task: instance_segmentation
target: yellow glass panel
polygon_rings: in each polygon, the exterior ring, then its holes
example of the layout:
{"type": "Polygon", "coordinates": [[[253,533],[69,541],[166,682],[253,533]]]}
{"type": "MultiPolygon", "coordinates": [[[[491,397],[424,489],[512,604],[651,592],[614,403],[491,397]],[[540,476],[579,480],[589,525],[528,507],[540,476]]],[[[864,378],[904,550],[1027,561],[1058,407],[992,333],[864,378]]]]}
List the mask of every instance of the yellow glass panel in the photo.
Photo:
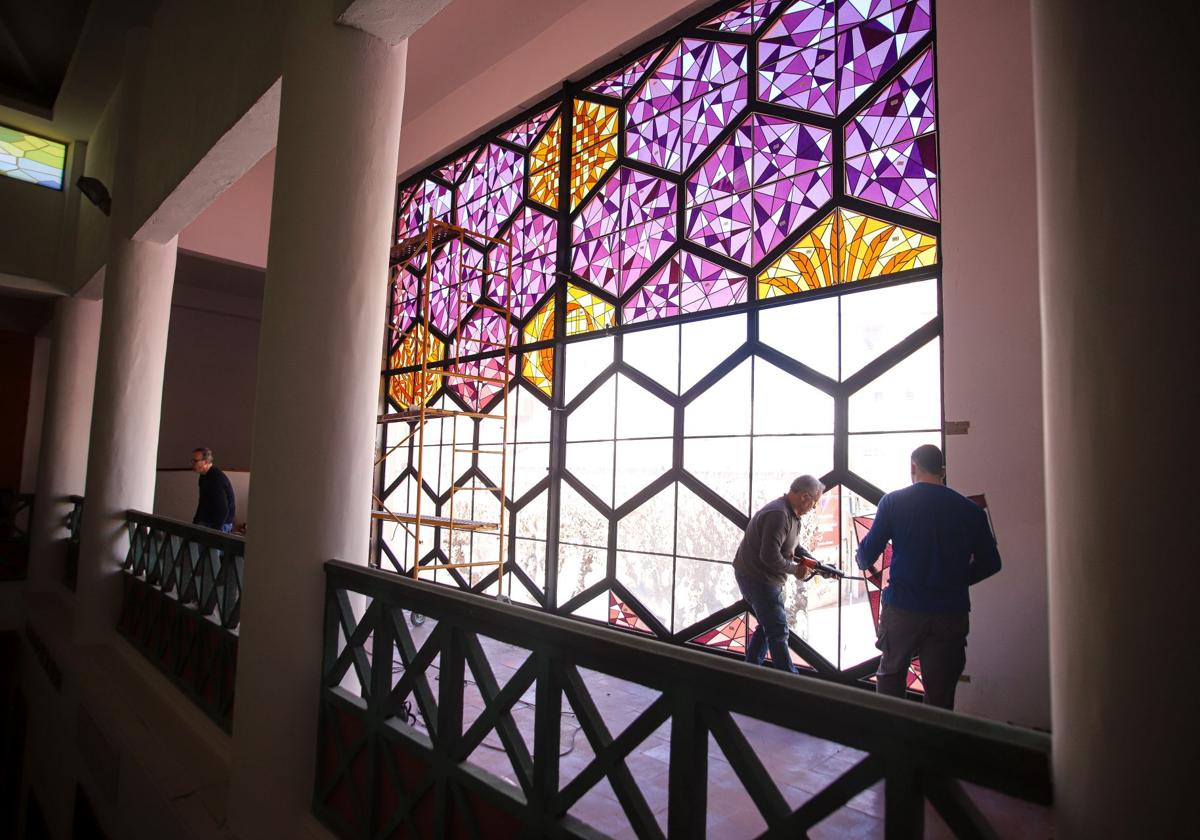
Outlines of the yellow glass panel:
{"type": "MultiPolygon", "coordinates": [[[[552,396],[552,383],[554,366],[554,351],[552,347],[527,352],[524,356],[521,375],[548,396],[552,396]]],[[[552,296],[526,325],[523,330],[525,340],[530,343],[551,340],[554,336],[554,300],[552,296]]]]}
{"type": "Polygon", "coordinates": [[[934,265],[937,260],[937,241],[936,237],[852,211],[839,208],[823,219],[788,251],[758,276],[758,292],[760,300],[888,275],[910,269],[934,265]]]}
{"type": "Polygon", "coordinates": [[[610,328],[615,325],[615,308],[612,304],[573,284],[568,284],[566,324],[567,335],[573,335],[610,328]]]}
{"type": "Polygon", "coordinates": [[[571,209],[577,208],[600,179],[616,161],[618,149],[619,108],[576,98],[573,106],[571,176],[571,209]]]}
{"type": "Polygon", "coordinates": [[[0,125],[0,175],[61,190],[66,151],[66,145],[0,125]]]}
{"type": "Polygon", "coordinates": [[[531,199],[556,210],[558,203],[561,133],[562,126],[561,117],[556,117],[544,135],[531,151],[529,161],[528,194],[531,199]]]}
{"type": "MultiPolygon", "coordinates": [[[[440,386],[442,377],[436,370],[430,370],[425,373],[423,381],[421,371],[390,376],[389,394],[398,405],[407,408],[429,402],[440,386]]],[[[426,329],[418,323],[403,339],[390,358],[390,368],[402,368],[420,364],[426,340],[426,329]]],[[[434,336],[429,333],[427,358],[432,364],[444,360],[444,345],[434,336]]]]}

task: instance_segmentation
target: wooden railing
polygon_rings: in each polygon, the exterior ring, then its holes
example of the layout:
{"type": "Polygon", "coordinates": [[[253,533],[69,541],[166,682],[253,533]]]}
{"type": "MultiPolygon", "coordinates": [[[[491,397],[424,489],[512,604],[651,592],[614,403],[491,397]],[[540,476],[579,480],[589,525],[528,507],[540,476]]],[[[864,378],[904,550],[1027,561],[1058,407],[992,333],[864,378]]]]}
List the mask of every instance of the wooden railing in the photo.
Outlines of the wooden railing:
{"type": "Polygon", "coordinates": [[[127,512],[130,545],[124,568],[124,597],[117,629],[176,684],[219,725],[231,732],[232,724],[239,619],[244,563],[244,538],[137,511],[127,512]]]}
{"type": "Polygon", "coordinates": [[[70,495],[68,499],[72,505],[72,509],[68,512],[64,525],[69,530],[65,548],[63,574],[63,583],[70,591],[75,592],[77,582],[84,496],[70,495]]]}
{"type": "Polygon", "coordinates": [[[0,497],[0,580],[25,580],[28,569],[31,527],[33,514],[34,498],[33,494],[22,494],[3,491],[0,497]]]}
{"type": "Polygon", "coordinates": [[[875,695],[863,689],[808,680],[449,589],[337,561],[326,563],[326,606],[314,814],[339,837],[446,836],[603,836],[612,824],[580,819],[570,810],[598,786],[611,786],[613,811],[639,837],[704,838],[710,809],[722,806],[709,800],[711,736],[761,815],[767,837],[799,837],[881,780],[885,799],[883,825],[888,837],[921,837],[927,799],[959,837],[995,834],[962,781],[1044,805],[1051,803],[1049,736],[875,695]],[[812,736],[850,748],[855,757],[836,778],[794,808],[764,763],[782,738],[812,736]],[[659,823],[631,766],[651,736],[669,724],[669,743],[665,826],[659,823]],[[590,688],[584,673],[636,687],[652,700],[640,714],[628,710],[618,728],[600,711],[608,700],[590,688]],[[565,785],[561,754],[563,713],[573,715],[593,757],[565,785]],[[476,749],[493,733],[512,770],[498,776],[478,765],[476,749]],[[494,662],[497,647],[514,654],[511,674],[502,685],[494,662]],[[467,684],[478,718],[464,726],[467,684]],[[762,730],[777,733],[763,744],[762,730]]]}

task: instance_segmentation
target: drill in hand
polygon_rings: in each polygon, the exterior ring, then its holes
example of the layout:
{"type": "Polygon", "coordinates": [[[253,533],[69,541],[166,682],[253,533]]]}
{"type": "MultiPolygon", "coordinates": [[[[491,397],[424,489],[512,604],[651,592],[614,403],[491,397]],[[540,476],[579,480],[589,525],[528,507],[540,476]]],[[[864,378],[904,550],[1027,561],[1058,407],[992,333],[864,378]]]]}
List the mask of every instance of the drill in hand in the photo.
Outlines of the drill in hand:
{"type": "Polygon", "coordinates": [[[810,574],[815,574],[827,578],[844,579],[845,573],[834,567],[821,563],[817,558],[804,548],[798,546],[794,553],[794,561],[810,570],[810,574]]]}

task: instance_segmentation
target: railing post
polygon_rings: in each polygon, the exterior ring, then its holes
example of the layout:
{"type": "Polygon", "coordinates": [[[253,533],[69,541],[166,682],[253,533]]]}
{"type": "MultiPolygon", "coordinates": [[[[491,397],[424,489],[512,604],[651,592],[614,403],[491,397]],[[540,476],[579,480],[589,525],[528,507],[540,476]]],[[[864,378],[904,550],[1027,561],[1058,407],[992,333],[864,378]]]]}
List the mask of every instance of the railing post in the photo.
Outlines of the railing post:
{"type": "Polygon", "coordinates": [[[885,777],[885,833],[888,838],[899,838],[922,837],[924,833],[925,804],[919,770],[913,765],[892,761],[888,765],[885,777]]]}
{"type": "Polygon", "coordinates": [[[702,838],[706,837],[707,809],[708,732],[699,714],[692,691],[680,690],[674,699],[671,728],[668,799],[668,836],[673,837],[702,838]]]}
{"type": "Polygon", "coordinates": [[[535,812],[544,814],[548,804],[557,796],[559,785],[559,761],[561,734],[562,694],[561,685],[549,653],[535,651],[530,654],[538,658],[535,697],[533,776],[533,808],[535,812]]]}
{"type": "MultiPolygon", "coordinates": [[[[464,648],[461,639],[462,629],[453,625],[445,634],[440,657],[439,676],[438,729],[435,744],[441,762],[453,763],[462,732],[465,665],[464,648]]],[[[439,779],[436,792],[435,837],[441,838],[449,836],[452,824],[450,811],[453,800],[449,787],[449,780],[443,777],[439,779]]]]}

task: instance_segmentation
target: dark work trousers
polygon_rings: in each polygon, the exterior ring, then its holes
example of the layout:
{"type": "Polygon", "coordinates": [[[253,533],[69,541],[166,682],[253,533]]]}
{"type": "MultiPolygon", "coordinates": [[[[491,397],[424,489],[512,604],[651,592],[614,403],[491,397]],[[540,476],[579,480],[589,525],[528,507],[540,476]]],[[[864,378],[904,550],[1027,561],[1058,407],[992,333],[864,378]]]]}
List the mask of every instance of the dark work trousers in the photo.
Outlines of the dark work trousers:
{"type": "Polygon", "coordinates": [[[877,647],[882,652],[877,672],[877,693],[900,698],[905,697],[907,673],[912,657],[919,656],[925,703],[947,709],[953,709],[956,685],[965,667],[969,612],[937,613],[912,611],[884,604],[882,610],[877,647]]]}
{"type": "Polygon", "coordinates": [[[775,668],[796,673],[796,668],[792,663],[788,646],[789,631],[783,597],[782,587],[745,575],[735,570],[735,577],[742,594],[759,623],[749,641],[746,651],[746,661],[758,665],[763,665],[768,649],[771,655],[771,665],[775,668]]]}

